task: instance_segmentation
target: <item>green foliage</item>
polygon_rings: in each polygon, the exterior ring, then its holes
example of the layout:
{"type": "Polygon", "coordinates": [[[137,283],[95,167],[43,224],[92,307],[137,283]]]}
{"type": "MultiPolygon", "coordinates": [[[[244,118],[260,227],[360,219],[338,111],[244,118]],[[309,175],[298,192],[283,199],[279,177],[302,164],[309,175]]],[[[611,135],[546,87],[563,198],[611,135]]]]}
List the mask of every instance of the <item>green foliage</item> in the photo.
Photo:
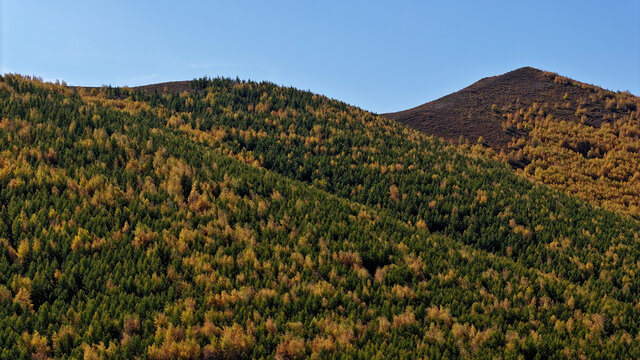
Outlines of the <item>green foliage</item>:
{"type": "Polygon", "coordinates": [[[162,94],[115,88],[75,90],[7,74],[0,83],[0,357],[112,358],[343,358],[562,357],[617,358],[640,357],[637,265],[639,224],[519,178],[499,163],[468,153],[374,115],[310,93],[278,86],[220,79],[194,79],[191,94],[162,94]]]}

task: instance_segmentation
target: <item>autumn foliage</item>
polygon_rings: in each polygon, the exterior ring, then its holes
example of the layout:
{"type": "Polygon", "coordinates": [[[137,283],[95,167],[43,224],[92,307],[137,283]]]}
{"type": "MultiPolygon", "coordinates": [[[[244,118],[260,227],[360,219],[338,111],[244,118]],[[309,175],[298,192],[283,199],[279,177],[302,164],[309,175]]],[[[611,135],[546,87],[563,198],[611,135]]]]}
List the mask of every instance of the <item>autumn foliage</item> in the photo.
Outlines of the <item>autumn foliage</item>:
{"type": "MultiPolygon", "coordinates": [[[[638,222],[516,176],[508,167],[488,158],[482,145],[455,147],[365,111],[317,95],[271,84],[217,79],[196,79],[178,93],[119,88],[75,89],[10,74],[0,79],[0,358],[83,358],[218,359],[535,357],[634,358],[640,356],[640,334],[638,222]]],[[[605,160],[607,155],[590,148],[586,156],[605,160]]],[[[636,131],[620,123],[619,132],[636,131]]],[[[624,176],[613,167],[610,176],[624,176]]],[[[577,142],[566,147],[584,148],[577,142]]]]}

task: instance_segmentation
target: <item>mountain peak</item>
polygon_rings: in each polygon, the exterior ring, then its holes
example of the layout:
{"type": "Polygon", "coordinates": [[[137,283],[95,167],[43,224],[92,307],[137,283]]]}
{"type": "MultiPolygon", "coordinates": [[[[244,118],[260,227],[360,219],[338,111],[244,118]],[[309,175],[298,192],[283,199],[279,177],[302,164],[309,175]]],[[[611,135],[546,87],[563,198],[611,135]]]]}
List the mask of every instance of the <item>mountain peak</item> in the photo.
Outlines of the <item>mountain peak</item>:
{"type": "MultiPolygon", "coordinates": [[[[577,105],[595,91],[608,92],[606,90],[574,81],[551,72],[543,71],[529,66],[525,66],[501,75],[484,78],[461,90],[432,101],[407,110],[382,115],[422,131],[456,143],[461,136],[471,140],[483,137],[485,144],[496,149],[504,149],[513,138],[524,136],[524,132],[517,130],[505,131],[502,126],[507,111],[517,108],[528,107],[534,104],[566,104],[568,100],[573,100],[571,109],[557,106],[551,115],[558,120],[574,120],[577,105]]],[[[605,109],[604,99],[603,103],[593,107],[593,111],[588,112],[587,121],[596,127],[602,123],[602,116],[605,109]]]]}
{"type": "Polygon", "coordinates": [[[543,71],[539,69],[529,66],[525,66],[514,70],[508,73],[542,73],[543,71]]]}

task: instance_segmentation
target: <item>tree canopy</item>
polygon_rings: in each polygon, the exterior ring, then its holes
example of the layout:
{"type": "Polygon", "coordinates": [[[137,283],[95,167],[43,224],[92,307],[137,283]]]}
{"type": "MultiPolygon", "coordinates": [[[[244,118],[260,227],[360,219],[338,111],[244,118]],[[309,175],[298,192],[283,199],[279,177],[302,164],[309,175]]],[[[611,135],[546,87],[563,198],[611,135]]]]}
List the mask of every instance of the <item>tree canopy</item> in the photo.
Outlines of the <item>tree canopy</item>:
{"type": "Polygon", "coordinates": [[[0,358],[226,358],[495,358],[628,358],[640,356],[640,281],[636,275],[640,261],[638,221],[604,210],[516,175],[505,165],[465,148],[453,146],[357,108],[307,92],[266,83],[203,78],[192,81],[191,90],[177,95],[122,88],[74,89],[16,75],[4,75],[0,80],[0,358]]]}

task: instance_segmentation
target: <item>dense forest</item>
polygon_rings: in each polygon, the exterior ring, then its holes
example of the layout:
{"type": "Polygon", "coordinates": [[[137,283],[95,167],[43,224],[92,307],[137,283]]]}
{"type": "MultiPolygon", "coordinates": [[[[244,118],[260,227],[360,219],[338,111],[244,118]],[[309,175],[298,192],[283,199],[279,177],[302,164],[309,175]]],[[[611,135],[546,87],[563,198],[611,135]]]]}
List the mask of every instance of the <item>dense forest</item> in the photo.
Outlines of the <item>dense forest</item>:
{"type": "Polygon", "coordinates": [[[385,118],[315,94],[272,84],[225,79],[195,79],[183,93],[122,88],[71,88],[17,75],[0,76],[0,359],[83,358],[215,359],[384,358],[634,358],[640,357],[640,224],[631,217],[618,215],[517,175],[482,146],[456,147],[385,118]]]}
{"type": "Polygon", "coordinates": [[[495,113],[503,117],[502,127],[506,133],[521,132],[526,135],[512,139],[499,158],[523,170],[522,174],[532,179],[577,196],[607,209],[640,219],[640,98],[625,92],[616,93],[550,73],[544,73],[548,78],[567,89],[561,100],[524,105],[515,103],[501,108],[495,108],[495,113]],[[553,117],[563,111],[569,113],[566,119],[553,117]],[[585,90],[578,96],[571,88],[579,88],[585,90]]]}

